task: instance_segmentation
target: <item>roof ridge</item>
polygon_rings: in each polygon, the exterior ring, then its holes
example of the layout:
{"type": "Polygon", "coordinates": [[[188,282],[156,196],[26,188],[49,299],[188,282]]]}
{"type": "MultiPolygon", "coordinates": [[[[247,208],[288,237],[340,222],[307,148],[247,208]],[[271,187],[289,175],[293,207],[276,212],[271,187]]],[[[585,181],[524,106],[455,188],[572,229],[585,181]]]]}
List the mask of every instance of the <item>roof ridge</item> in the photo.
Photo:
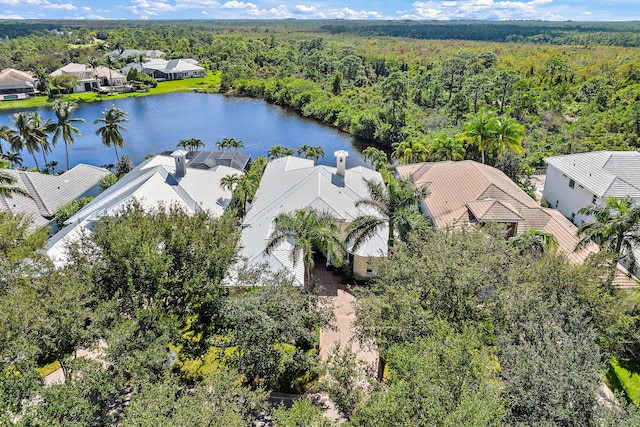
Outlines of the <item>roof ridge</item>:
{"type": "Polygon", "coordinates": [[[260,218],[264,212],[271,210],[274,205],[278,204],[283,198],[287,197],[291,194],[303,184],[309,181],[313,176],[318,175],[313,173],[317,170],[314,166],[305,177],[299,180],[290,187],[278,197],[268,204],[263,208],[255,214],[248,218],[246,218],[243,224],[250,224],[256,221],[253,220],[260,218]]]}
{"type": "Polygon", "coordinates": [[[49,218],[53,216],[53,213],[49,212],[42,198],[31,179],[28,172],[22,171],[18,173],[21,178],[23,183],[27,188],[27,192],[32,196],[35,203],[39,210],[41,215],[46,218],[49,218]]]}

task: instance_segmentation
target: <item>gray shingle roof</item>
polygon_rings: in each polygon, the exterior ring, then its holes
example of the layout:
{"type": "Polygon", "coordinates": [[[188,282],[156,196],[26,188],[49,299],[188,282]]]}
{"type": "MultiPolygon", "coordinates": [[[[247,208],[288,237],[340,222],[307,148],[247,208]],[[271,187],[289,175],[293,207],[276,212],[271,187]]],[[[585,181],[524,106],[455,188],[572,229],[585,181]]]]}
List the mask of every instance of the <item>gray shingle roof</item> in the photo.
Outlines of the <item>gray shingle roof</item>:
{"type": "Polygon", "coordinates": [[[47,225],[58,209],[63,205],[71,201],[84,196],[98,185],[102,177],[109,175],[109,170],[85,164],[80,164],[60,175],[49,175],[36,172],[29,172],[13,170],[5,170],[17,179],[17,186],[29,192],[33,199],[18,195],[14,195],[11,199],[1,198],[0,209],[16,213],[20,212],[32,216],[35,226],[47,225]]]}
{"type": "Polygon", "coordinates": [[[636,198],[640,196],[640,153],[636,151],[600,151],[596,152],[582,153],[550,157],[544,159],[547,164],[557,169],[580,185],[599,197],[623,197],[628,196],[636,198]]]}

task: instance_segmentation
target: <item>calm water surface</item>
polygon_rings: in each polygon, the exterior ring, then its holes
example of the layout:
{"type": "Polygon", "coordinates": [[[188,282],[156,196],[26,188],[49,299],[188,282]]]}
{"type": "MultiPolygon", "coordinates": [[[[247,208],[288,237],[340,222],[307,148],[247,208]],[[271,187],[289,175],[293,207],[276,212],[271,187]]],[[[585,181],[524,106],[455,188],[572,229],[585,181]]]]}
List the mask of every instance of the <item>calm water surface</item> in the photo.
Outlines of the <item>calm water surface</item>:
{"type": "MultiPolygon", "coordinates": [[[[349,135],[330,127],[301,117],[294,113],[260,100],[244,98],[231,98],[215,94],[176,93],[170,94],[112,100],[100,102],[80,104],[73,116],[85,119],[87,123],[75,126],[82,132],[82,137],[76,137],[75,145],[69,149],[70,168],[81,162],[98,166],[116,163],[114,148],[107,149],[95,133],[97,126],[92,124],[94,120],[101,117],[101,112],[114,104],[128,113],[129,122],[123,125],[128,129],[123,134],[126,147],[118,150],[119,154],[128,154],[136,165],[145,159],[146,155],[168,150],[173,150],[180,139],[197,138],[203,141],[207,150],[216,150],[215,143],[225,138],[235,138],[243,141],[246,148],[241,150],[254,158],[260,154],[264,155],[274,144],[296,148],[304,144],[323,146],[326,156],[317,163],[324,164],[334,164],[333,151],[341,149],[349,152],[348,167],[365,164],[360,151],[365,145],[349,135]]],[[[65,154],[64,145],[61,138],[46,159],[58,161],[57,169],[62,170],[65,166],[65,154]]],[[[0,112],[0,125],[8,124],[13,127],[11,119],[16,111],[7,110],[0,112]]],[[[32,156],[24,150],[22,154],[25,167],[35,166],[32,156]]],[[[53,111],[49,108],[38,108],[44,118],[55,118],[53,111]]],[[[39,165],[43,167],[42,153],[36,153],[39,165]]],[[[7,151],[7,144],[3,141],[3,148],[7,151]]]]}

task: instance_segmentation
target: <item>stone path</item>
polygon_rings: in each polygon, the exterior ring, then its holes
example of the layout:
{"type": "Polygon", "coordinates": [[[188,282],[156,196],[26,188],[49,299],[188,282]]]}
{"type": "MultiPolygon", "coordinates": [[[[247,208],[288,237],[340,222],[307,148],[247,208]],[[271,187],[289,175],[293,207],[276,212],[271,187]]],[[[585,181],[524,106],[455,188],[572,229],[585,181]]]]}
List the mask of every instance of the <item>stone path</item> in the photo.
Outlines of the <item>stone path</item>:
{"type": "Polygon", "coordinates": [[[320,339],[320,356],[325,361],[337,342],[343,348],[350,347],[357,356],[357,358],[365,362],[376,372],[378,367],[378,354],[376,350],[364,347],[355,339],[355,330],[353,324],[355,317],[353,305],[356,299],[341,282],[341,275],[334,275],[334,271],[329,271],[322,267],[314,268],[314,277],[319,281],[322,286],[321,296],[330,299],[334,308],[336,330],[326,329],[321,330],[320,339]]]}

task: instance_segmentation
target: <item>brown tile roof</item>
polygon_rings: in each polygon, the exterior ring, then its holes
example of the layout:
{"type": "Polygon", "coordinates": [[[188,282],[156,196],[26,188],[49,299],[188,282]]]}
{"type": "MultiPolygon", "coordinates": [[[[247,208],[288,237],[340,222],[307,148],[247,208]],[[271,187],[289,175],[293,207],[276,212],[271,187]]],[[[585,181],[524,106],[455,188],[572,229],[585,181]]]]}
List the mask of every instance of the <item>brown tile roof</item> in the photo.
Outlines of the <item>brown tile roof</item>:
{"type": "Polygon", "coordinates": [[[397,174],[402,180],[412,176],[417,186],[425,186],[431,193],[424,201],[434,224],[437,228],[458,227],[469,223],[470,211],[479,221],[518,222],[517,232],[521,233],[530,229],[538,229],[546,231],[554,235],[558,241],[560,248],[572,262],[580,263],[591,253],[597,252],[597,245],[591,244],[581,251],[574,251],[578,239],[576,235],[577,227],[556,210],[543,208],[500,170],[469,160],[457,162],[452,161],[406,165],[397,167],[397,174]]]}

